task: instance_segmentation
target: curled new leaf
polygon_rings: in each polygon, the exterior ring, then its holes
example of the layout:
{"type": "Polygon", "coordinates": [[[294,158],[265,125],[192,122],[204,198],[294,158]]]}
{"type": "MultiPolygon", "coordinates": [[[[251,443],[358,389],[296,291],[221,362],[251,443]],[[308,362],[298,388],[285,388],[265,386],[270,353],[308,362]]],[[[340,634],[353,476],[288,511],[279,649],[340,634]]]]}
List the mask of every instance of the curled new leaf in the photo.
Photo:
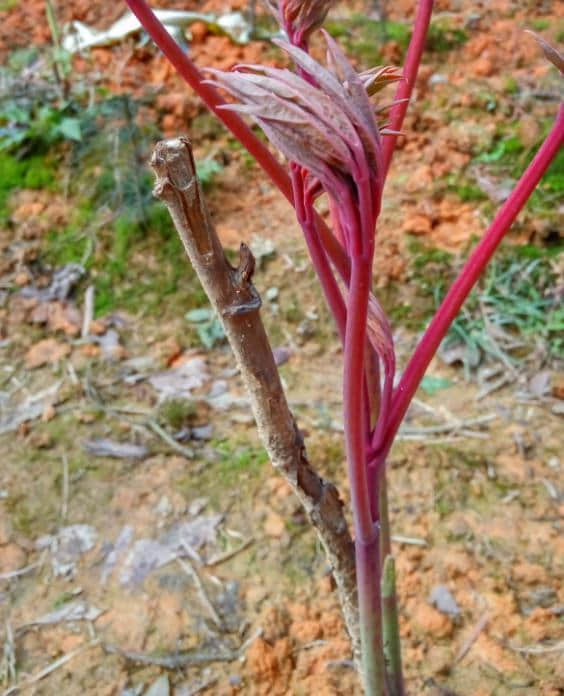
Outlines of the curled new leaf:
{"type": "Polygon", "coordinates": [[[265,0],[267,5],[287,34],[290,42],[298,46],[305,46],[312,32],[321,26],[331,6],[335,4],[336,0],[265,0]]]}
{"type": "MultiPolygon", "coordinates": [[[[224,88],[240,103],[224,107],[248,114],[258,123],[275,146],[279,148],[288,159],[299,164],[314,175],[331,196],[339,198],[342,187],[360,180],[369,181],[375,195],[379,192],[382,169],[380,131],[362,77],[355,71],[330,37],[326,36],[328,51],[328,67],[324,67],[299,48],[284,42],[276,42],[288,52],[302,71],[301,75],[279,68],[244,65],[238,66],[234,72],[210,71],[215,84],[224,88]]],[[[372,73],[375,82],[388,79],[389,70],[372,73]]]]}

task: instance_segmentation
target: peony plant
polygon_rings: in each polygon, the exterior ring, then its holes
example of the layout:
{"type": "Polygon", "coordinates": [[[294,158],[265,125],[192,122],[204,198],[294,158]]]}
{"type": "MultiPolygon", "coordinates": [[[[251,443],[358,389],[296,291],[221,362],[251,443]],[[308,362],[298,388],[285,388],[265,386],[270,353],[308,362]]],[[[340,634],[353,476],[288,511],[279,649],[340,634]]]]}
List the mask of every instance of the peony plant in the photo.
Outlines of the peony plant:
{"type": "MultiPolygon", "coordinates": [[[[326,51],[325,66],[312,58],[308,51],[310,36],[322,25],[333,0],[265,0],[288,40],[273,41],[292,59],[294,70],[243,64],[228,72],[208,70],[209,79],[205,79],[156,18],[144,0],[126,0],[152,38],[196,92],[249,151],[293,206],[343,346],[343,404],[346,452],[354,527],[354,561],[361,675],[367,696],[401,696],[405,693],[400,656],[394,562],[391,554],[386,491],[386,463],[395,435],[429,363],[472,288],[564,141],[564,109],[561,105],[552,130],[467,261],[423,335],[396,386],[396,364],[391,324],[372,291],[372,270],[378,222],[387,174],[415,81],[431,17],[433,0],[420,0],[403,71],[383,66],[358,74],[334,40],[322,30],[326,51]],[[248,127],[242,117],[253,120],[288,161],[287,171],[248,127]],[[372,99],[384,86],[397,81],[396,97],[391,105],[375,106],[372,99]],[[328,197],[331,223],[328,228],[316,213],[315,204],[321,195],[328,197]],[[219,96],[218,87],[230,94],[234,101],[227,103],[219,96]]],[[[563,57],[544,42],[543,49],[548,58],[562,71],[563,57]]],[[[347,621],[351,638],[357,629],[354,621],[347,621]]]]}

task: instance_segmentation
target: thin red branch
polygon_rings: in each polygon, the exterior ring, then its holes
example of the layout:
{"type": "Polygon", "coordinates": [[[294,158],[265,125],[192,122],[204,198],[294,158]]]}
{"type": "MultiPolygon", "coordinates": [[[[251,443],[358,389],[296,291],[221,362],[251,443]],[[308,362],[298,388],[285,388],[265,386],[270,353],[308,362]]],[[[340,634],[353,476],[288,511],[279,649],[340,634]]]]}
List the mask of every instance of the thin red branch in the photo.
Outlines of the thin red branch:
{"type": "Polygon", "coordinates": [[[379,444],[379,449],[384,457],[391,445],[401,422],[427,368],[454,319],[496,250],[554,158],[564,143],[564,104],[561,104],[555,124],[550,133],[483,237],[451,287],[416,348],[395,391],[391,410],[384,436],[379,444]]]}
{"type": "MultiPolygon", "coordinates": [[[[399,82],[395,97],[396,102],[390,111],[389,128],[394,131],[401,131],[403,123],[415,83],[425,44],[433,7],[433,0],[420,0],[415,18],[413,31],[402,72],[404,78],[399,82]]],[[[387,175],[397,142],[398,135],[389,135],[384,139],[383,148],[384,170],[384,179],[387,175]]]]}

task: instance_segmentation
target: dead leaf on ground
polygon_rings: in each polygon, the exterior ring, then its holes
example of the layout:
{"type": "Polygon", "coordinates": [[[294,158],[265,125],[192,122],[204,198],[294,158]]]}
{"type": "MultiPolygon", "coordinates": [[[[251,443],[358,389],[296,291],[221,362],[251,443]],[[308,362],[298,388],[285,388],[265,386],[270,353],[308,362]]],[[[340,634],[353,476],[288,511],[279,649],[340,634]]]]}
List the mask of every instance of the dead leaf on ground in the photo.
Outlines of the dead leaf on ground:
{"type": "Polygon", "coordinates": [[[67,344],[61,343],[51,337],[40,341],[29,349],[25,356],[25,364],[28,369],[32,369],[40,367],[47,364],[52,364],[68,356],[71,351],[71,347],[67,344]]]}
{"type": "Polygon", "coordinates": [[[78,308],[73,305],[57,301],[41,302],[32,312],[31,319],[32,323],[46,324],[49,329],[53,331],[61,331],[70,336],[76,336],[80,331],[82,320],[82,316],[78,308]]]}

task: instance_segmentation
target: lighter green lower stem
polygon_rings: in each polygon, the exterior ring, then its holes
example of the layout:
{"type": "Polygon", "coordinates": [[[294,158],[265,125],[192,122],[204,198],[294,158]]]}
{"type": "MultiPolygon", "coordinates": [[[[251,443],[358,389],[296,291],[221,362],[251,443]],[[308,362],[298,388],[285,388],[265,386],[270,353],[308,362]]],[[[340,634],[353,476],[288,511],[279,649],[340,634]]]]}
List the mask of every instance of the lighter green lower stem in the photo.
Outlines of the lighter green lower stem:
{"type": "Polygon", "coordinates": [[[379,507],[381,531],[381,560],[382,566],[381,591],[383,649],[386,667],[387,684],[389,696],[404,696],[405,692],[402,669],[398,611],[396,592],[395,567],[395,561],[391,553],[391,541],[388,504],[386,473],[383,469],[379,483],[379,507]]]}
{"type": "Polygon", "coordinates": [[[367,543],[357,540],[355,543],[361,642],[362,658],[362,673],[365,696],[387,696],[385,664],[382,641],[382,624],[380,584],[380,565],[379,536],[377,529],[374,538],[367,543]]]}

